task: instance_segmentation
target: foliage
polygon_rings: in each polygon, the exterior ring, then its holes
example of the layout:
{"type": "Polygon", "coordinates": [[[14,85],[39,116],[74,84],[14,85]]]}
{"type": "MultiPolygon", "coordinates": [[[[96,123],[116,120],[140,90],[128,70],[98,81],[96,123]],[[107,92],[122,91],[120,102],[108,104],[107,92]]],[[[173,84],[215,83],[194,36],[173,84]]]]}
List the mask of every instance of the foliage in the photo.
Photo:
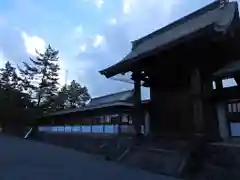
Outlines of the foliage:
{"type": "Polygon", "coordinates": [[[19,68],[22,78],[22,82],[24,89],[33,94],[33,98],[36,100],[37,106],[38,106],[49,104],[48,102],[52,100],[51,98],[57,94],[58,88],[58,81],[59,71],[60,69],[58,63],[58,59],[59,59],[58,55],[59,51],[55,50],[49,45],[43,54],[36,51],[37,55],[35,59],[30,58],[31,65],[30,63],[23,62],[24,68],[24,69],[19,68]]]}
{"type": "Polygon", "coordinates": [[[15,131],[25,124],[31,123],[30,122],[30,120],[33,114],[33,105],[30,98],[29,94],[25,93],[21,91],[21,87],[19,84],[19,79],[15,70],[17,70],[8,62],[5,64],[5,68],[0,69],[0,83],[1,81],[0,88],[0,121],[1,125],[5,130],[10,128],[11,129],[15,129],[15,131]]]}
{"type": "Polygon", "coordinates": [[[0,87],[4,89],[13,88],[11,89],[16,89],[20,90],[21,89],[19,83],[19,77],[18,77],[16,72],[16,68],[13,67],[10,62],[6,62],[5,67],[1,69],[0,70],[0,87]]]}
{"type": "Polygon", "coordinates": [[[59,88],[58,78],[60,69],[58,64],[59,56],[58,58],[59,51],[55,50],[49,45],[43,53],[36,52],[36,57],[27,62],[23,62],[23,67],[17,69],[9,62],[6,63],[4,67],[0,71],[0,124],[4,129],[6,131],[10,129],[16,132],[24,126],[31,124],[33,125],[37,116],[41,116],[45,112],[54,111],[62,109],[81,107],[85,105],[86,101],[90,99],[87,87],[81,85],[74,80],[72,81],[70,85],[66,85],[61,88],[59,88]]]}
{"type": "Polygon", "coordinates": [[[74,80],[73,80],[70,85],[66,85],[62,87],[55,99],[57,109],[72,108],[76,108],[85,106],[85,104],[90,98],[90,94],[89,96],[88,89],[84,86],[82,86],[74,80]]]}

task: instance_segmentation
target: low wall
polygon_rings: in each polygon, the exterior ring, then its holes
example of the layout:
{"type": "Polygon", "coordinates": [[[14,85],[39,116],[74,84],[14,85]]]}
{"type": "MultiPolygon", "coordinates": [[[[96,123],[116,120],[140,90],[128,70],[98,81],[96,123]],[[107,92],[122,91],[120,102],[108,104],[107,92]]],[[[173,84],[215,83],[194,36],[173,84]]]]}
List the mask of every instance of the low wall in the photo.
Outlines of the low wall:
{"type": "Polygon", "coordinates": [[[105,134],[99,133],[101,134],[95,133],[96,134],[90,133],[63,133],[57,132],[59,133],[53,133],[39,132],[37,135],[36,139],[45,143],[47,143],[62,147],[69,148],[88,153],[103,155],[107,156],[111,159],[116,159],[125,151],[127,147],[131,146],[132,142],[133,142],[131,138],[127,136],[121,137],[111,134],[105,134]]]}
{"type": "Polygon", "coordinates": [[[134,133],[134,127],[131,125],[91,125],[83,125],[81,126],[61,126],[43,127],[39,127],[39,131],[42,132],[58,132],[62,133],[63,132],[70,133],[74,132],[79,133],[101,133],[114,134],[123,133],[127,133],[131,134],[134,133]]]}

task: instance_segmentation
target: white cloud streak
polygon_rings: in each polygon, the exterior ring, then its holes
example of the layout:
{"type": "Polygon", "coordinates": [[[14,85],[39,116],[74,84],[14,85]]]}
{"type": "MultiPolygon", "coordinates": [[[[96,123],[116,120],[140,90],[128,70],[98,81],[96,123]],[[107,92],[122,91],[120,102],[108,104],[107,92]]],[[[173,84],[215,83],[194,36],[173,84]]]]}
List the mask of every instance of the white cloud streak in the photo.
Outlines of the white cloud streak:
{"type": "Polygon", "coordinates": [[[96,35],[93,42],[93,47],[98,48],[99,47],[103,44],[105,40],[104,36],[100,35],[96,35]]]}
{"type": "Polygon", "coordinates": [[[41,53],[44,52],[45,48],[45,41],[41,38],[37,36],[31,36],[26,33],[27,32],[22,31],[21,34],[22,37],[24,41],[24,43],[26,50],[27,53],[34,56],[36,55],[36,50],[41,53]]]}
{"type": "Polygon", "coordinates": [[[104,1],[102,0],[95,0],[95,4],[99,10],[100,9],[101,9],[104,3],[104,1]]]}
{"type": "Polygon", "coordinates": [[[129,14],[131,10],[132,6],[132,2],[134,1],[131,0],[123,0],[123,13],[125,14],[129,14]]]}
{"type": "Polygon", "coordinates": [[[115,18],[110,18],[109,21],[110,24],[113,25],[117,24],[117,19],[115,18]]]}

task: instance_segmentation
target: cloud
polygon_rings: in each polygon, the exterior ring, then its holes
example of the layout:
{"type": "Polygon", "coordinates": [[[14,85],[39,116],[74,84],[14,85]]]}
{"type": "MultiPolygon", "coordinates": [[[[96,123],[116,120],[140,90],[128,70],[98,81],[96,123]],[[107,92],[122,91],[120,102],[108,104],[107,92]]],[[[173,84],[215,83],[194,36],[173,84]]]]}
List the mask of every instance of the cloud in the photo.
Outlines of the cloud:
{"type": "Polygon", "coordinates": [[[104,3],[104,1],[102,0],[95,0],[95,4],[97,7],[97,8],[101,9],[104,3]]]}
{"type": "Polygon", "coordinates": [[[4,56],[4,59],[6,59],[9,61],[19,64],[23,61],[28,60],[29,56],[26,52],[26,51],[23,39],[22,39],[21,35],[17,29],[12,27],[6,26],[2,26],[4,27],[0,27],[0,48],[4,56]]]}
{"type": "Polygon", "coordinates": [[[80,44],[79,48],[81,52],[79,53],[85,52],[87,49],[87,45],[85,44],[81,45],[80,44]]]}
{"type": "Polygon", "coordinates": [[[93,47],[97,48],[101,46],[101,44],[102,46],[105,40],[104,36],[100,35],[96,35],[93,41],[93,47]]]}
{"type": "Polygon", "coordinates": [[[123,0],[123,13],[125,14],[129,14],[131,10],[132,2],[132,0],[123,0]]]}
{"type": "Polygon", "coordinates": [[[24,41],[24,43],[26,50],[27,53],[34,56],[36,55],[36,51],[41,52],[39,53],[43,53],[45,49],[45,41],[41,38],[37,36],[31,36],[26,33],[27,32],[22,31],[21,34],[22,37],[24,41]]]}
{"type": "Polygon", "coordinates": [[[134,40],[139,38],[160,28],[172,21],[175,17],[174,14],[177,7],[181,5],[184,1],[185,0],[161,0],[163,1],[155,0],[144,1],[134,0],[124,0],[123,7],[123,14],[120,18],[119,22],[123,24],[126,28],[125,28],[129,35],[130,40],[134,40]]]}
{"type": "Polygon", "coordinates": [[[110,18],[109,20],[109,24],[114,25],[117,23],[117,19],[115,18],[110,18]]]}
{"type": "Polygon", "coordinates": [[[140,18],[144,17],[142,16],[150,15],[157,12],[162,16],[157,17],[165,16],[164,17],[165,19],[167,14],[168,16],[172,11],[174,6],[184,2],[184,0],[161,0],[163,1],[155,0],[144,1],[134,0],[123,0],[123,4],[122,8],[123,14],[127,15],[131,15],[132,17],[137,15],[140,18]]]}
{"type": "Polygon", "coordinates": [[[0,47],[3,51],[6,58],[19,62],[26,60],[29,55],[35,54],[35,48],[41,49],[45,46],[45,42],[60,50],[61,84],[65,83],[65,78],[66,70],[68,70],[68,80],[75,79],[88,86],[93,96],[98,96],[126,89],[131,89],[133,85],[112,80],[107,79],[99,74],[98,71],[109,66],[114,64],[123,58],[131,50],[131,41],[146,35],[195,10],[212,1],[208,0],[188,1],[190,0],[150,0],[146,1],[140,0],[121,0],[117,1],[107,0],[75,0],[70,2],[53,0],[51,2],[45,1],[38,2],[30,0],[16,0],[17,4],[9,6],[7,17],[0,15],[0,47]],[[12,25],[21,27],[24,30],[13,30],[12,25]],[[7,26],[5,23],[7,19],[7,26]]]}
{"type": "MultiPolygon", "coordinates": [[[[104,0],[83,0],[83,2],[93,4],[91,5],[95,5],[98,9],[101,9],[103,6],[105,2],[104,0]]],[[[81,0],[79,4],[79,0],[77,0],[76,5],[77,3],[80,7],[82,5],[81,2],[81,0]]]]}
{"type": "MultiPolygon", "coordinates": [[[[131,41],[135,40],[152,32],[185,15],[197,9],[210,2],[210,0],[205,0],[194,3],[190,3],[186,0],[161,0],[163,1],[155,0],[144,1],[134,0],[122,0],[122,7],[118,12],[109,15],[110,17],[106,18],[106,24],[95,34],[101,34],[107,43],[107,49],[103,50],[98,48],[93,48],[89,47],[86,51],[78,54],[78,58],[81,63],[79,67],[85,75],[82,76],[85,82],[88,82],[91,92],[95,95],[101,95],[112,92],[116,92],[125,89],[129,89],[133,88],[132,84],[124,83],[112,80],[99,75],[98,71],[109,66],[114,64],[122,59],[131,49],[131,41]],[[89,65],[86,68],[85,63],[89,65]]],[[[100,37],[96,38],[98,35],[93,35],[95,38],[95,43],[102,40],[100,37]]],[[[144,90],[143,96],[150,96],[148,90],[144,90]]]]}
{"type": "Polygon", "coordinates": [[[81,25],[77,25],[79,26],[76,26],[73,33],[74,33],[74,38],[79,38],[83,36],[83,26],[81,25]]]}
{"type": "Polygon", "coordinates": [[[5,56],[3,51],[1,49],[0,51],[0,68],[3,68],[7,61],[9,61],[5,56]]]}
{"type": "Polygon", "coordinates": [[[61,58],[60,57],[59,61],[58,63],[60,68],[59,75],[59,84],[61,87],[67,83],[66,81],[69,79],[67,79],[68,77],[68,72],[69,70],[65,67],[67,67],[66,63],[67,61],[62,57],[61,56],[61,54],[59,54],[61,58]]]}

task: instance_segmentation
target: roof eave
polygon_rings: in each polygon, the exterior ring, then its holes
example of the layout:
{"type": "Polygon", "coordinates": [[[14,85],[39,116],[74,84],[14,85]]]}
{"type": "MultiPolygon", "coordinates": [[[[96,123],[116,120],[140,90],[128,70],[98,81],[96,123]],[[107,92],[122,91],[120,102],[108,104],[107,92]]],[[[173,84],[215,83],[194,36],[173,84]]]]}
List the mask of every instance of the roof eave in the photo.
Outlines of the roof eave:
{"type": "MultiPolygon", "coordinates": [[[[100,72],[103,76],[104,74],[106,78],[109,78],[116,75],[121,73],[125,73],[129,71],[131,71],[132,65],[135,61],[137,58],[137,60],[145,58],[158,50],[163,50],[170,47],[168,45],[173,43],[174,42],[170,42],[160,47],[154,49],[150,52],[146,52],[142,54],[135,56],[126,56],[124,60],[117,63],[111,66],[110,67],[100,71],[100,72]]],[[[222,23],[224,24],[221,24],[220,22],[219,27],[216,21],[214,24],[209,24],[209,26],[212,26],[214,31],[218,33],[226,32],[228,28],[228,27],[232,25],[229,21],[225,19],[222,23]]],[[[238,7],[236,2],[231,2],[231,4],[232,4],[230,8],[234,7],[235,8],[234,12],[236,13],[234,14],[238,14],[238,7]]],[[[191,36],[194,32],[193,33],[186,35],[185,36],[180,38],[181,40],[182,39],[188,36],[191,36]]],[[[179,42],[179,39],[175,40],[174,43],[174,44],[178,44],[176,43],[179,42]]],[[[218,4],[218,2],[214,2],[211,6],[217,4],[218,4]]],[[[138,41],[134,42],[133,41],[133,45],[137,43],[138,41]]],[[[149,35],[145,37],[145,38],[153,34],[155,33],[153,33],[149,35]]],[[[174,23],[175,25],[179,20],[174,23]]],[[[202,10],[204,9],[200,10],[198,11],[204,11],[202,10]]],[[[233,19],[231,18],[228,20],[233,19]]],[[[206,28],[205,26],[204,30],[206,28]]]]}
{"type": "Polygon", "coordinates": [[[125,68],[128,63],[129,65],[129,61],[120,62],[122,61],[119,62],[107,68],[100,71],[99,72],[100,74],[105,76],[106,78],[110,78],[116,75],[122,73],[120,74],[124,74],[129,71],[130,71],[130,68],[125,68]]]}
{"type": "Polygon", "coordinates": [[[88,111],[100,109],[104,108],[117,107],[119,106],[130,107],[132,108],[134,105],[132,103],[119,101],[120,102],[115,102],[107,104],[103,104],[89,107],[87,107],[80,109],[76,109],[76,111],[66,112],[58,112],[47,114],[43,116],[42,116],[38,118],[43,118],[55,116],[59,116],[66,115],[74,113],[78,113],[88,111]]]}
{"type": "Polygon", "coordinates": [[[201,29],[198,31],[183,37],[172,42],[170,42],[162,46],[156,48],[152,50],[139,55],[133,58],[126,59],[125,61],[121,61],[103,70],[99,71],[102,76],[103,74],[106,78],[110,78],[118,74],[123,74],[129,71],[131,71],[131,66],[135,61],[146,58],[153,55],[157,52],[166,50],[166,49],[176,45],[187,39],[192,36],[199,33],[201,30],[201,32],[205,30],[203,29],[210,29],[214,31],[214,24],[212,24],[202,29],[201,29]]]}
{"type": "Polygon", "coordinates": [[[223,78],[221,79],[233,78],[235,76],[239,76],[240,74],[240,70],[236,70],[232,71],[228,71],[224,72],[214,73],[213,78],[223,78]]]}

